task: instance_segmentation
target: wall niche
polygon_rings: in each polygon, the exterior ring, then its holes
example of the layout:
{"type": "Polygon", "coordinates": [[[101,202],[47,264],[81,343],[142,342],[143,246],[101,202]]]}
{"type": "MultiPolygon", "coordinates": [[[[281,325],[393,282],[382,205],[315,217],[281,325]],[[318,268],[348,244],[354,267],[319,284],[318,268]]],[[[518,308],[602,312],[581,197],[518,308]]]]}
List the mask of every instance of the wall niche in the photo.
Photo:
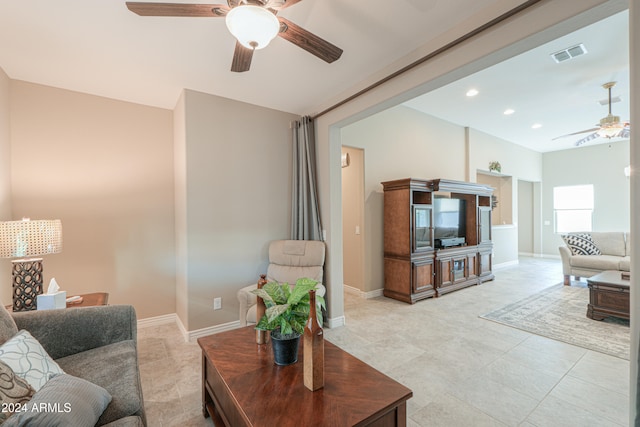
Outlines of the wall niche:
{"type": "Polygon", "coordinates": [[[492,222],[492,226],[513,225],[513,193],[512,176],[500,174],[500,173],[478,170],[476,180],[480,184],[488,185],[494,188],[493,197],[492,222]]]}

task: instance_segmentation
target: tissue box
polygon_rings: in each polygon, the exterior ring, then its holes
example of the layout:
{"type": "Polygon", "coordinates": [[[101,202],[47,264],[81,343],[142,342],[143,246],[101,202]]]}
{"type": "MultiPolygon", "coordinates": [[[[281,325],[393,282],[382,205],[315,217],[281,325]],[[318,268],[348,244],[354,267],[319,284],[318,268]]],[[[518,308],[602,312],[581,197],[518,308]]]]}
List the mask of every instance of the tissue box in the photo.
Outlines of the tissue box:
{"type": "Polygon", "coordinates": [[[37,295],[37,310],[62,309],[66,308],[66,291],[60,291],[54,294],[43,294],[37,295]]]}

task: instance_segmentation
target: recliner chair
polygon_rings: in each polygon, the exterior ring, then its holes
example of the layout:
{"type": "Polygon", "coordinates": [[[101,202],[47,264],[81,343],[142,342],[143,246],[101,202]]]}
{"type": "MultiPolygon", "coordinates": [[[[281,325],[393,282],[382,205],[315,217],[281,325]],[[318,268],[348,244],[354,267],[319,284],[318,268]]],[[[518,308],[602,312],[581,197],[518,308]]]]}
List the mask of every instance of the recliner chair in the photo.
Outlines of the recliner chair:
{"type": "MultiPolygon", "coordinates": [[[[293,286],[299,278],[309,278],[319,282],[316,295],[325,296],[326,288],[322,285],[325,254],[325,244],[321,241],[287,240],[278,240],[272,242],[269,247],[269,264],[266,274],[266,278],[268,282],[288,283],[293,286]]],[[[257,322],[256,313],[257,296],[249,291],[257,288],[257,283],[238,290],[237,295],[239,303],[239,318],[241,326],[246,326],[257,322]]]]}

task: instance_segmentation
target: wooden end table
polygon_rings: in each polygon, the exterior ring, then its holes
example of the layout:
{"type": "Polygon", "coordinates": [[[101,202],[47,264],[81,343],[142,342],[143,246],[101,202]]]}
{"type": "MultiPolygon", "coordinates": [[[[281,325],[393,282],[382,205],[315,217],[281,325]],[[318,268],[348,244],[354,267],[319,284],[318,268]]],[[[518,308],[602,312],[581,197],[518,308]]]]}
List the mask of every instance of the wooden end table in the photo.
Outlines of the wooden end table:
{"type": "Polygon", "coordinates": [[[258,346],[255,341],[255,330],[253,326],[248,327],[199,338],[198,343],[202,350],[203,375],[202,394],[203,415],[212,417],[216,426],[223,425],[230,427],[253,426],[304,427],[335,426],[406,426],[406,401],[413,395],[411,390],[325,340],[324,388],[313,392],[303,385],[303,348],[301,344],[298,362],[288,366],[274,365],[270,343],[258,346]]]}
{"type": "Polygon", "coordinates": [[[83,297],[81,301],[69,302],[66,304],[67,308],[94,306],[107,305],[108,301],[109,294],[105,292],[97,292],[95,293],[81,294],[77,296],[83,297]]]}
{"type": "Polygon", "coordinates": [[[586,316],[595,320],[602,320],[609,316],[614,316],[626,319],[630,319],[630,280],[622,278],[622,271],[615,271],[611,270],[600,273],[587,279],[589,290],[589,302],[586,316]]]}
{"type": "MultiPolygon", "coordinates": [[[[83,298],[79,301],[69,302],[66,304],[66,308],[71,308],[92,306],[96,306],[107,305],[108,301],[109,293],[103,292],[94,292],[96,293],[81,294],[77,295],[83,298]]],[[[6,305],[5,308],[10,312],[12,312],[13,305],[6,305]]]]}

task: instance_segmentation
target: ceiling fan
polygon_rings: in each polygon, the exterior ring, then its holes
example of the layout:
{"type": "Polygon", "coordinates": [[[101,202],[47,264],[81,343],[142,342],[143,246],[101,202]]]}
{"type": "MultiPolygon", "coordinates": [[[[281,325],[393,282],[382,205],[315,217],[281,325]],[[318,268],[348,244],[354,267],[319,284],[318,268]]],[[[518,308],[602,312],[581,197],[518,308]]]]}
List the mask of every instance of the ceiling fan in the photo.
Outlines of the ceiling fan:
{"type": "Polygon", "coordinates": [[[576,141],[574,146],[580,146],[587,142],[597,138],[602,137],[609,139],[616,137],[626,138],[630,136],[630,122],[621,122],[619,116],[613,116],[611,107],[612,103],[611,89],[615,86],[616,82],[609,82],[602,85],[604,89],[608,90],[608,115],[600,120],[598,127],[572,133],[554,138],[553,140],[581,134],[589,132],[593,132],[591,134],[576,141]]]}
{"type": "Polygon", "coordinates": [[[302,0],[227,0],[227,5],[221,4],[150,3],[146,2],[126,2],[127,8],[131,11],[141,16],[202,17],[225,17],[226,23],[229,30],[237,39],[231,68],[232,72],[243,72],[249,70],[254,50],[263,48],[277,35],[325,61],[331,63],[340,58],[343,50],[284,18],[277,16],[278,12],[297,3],[302,0]]]}

